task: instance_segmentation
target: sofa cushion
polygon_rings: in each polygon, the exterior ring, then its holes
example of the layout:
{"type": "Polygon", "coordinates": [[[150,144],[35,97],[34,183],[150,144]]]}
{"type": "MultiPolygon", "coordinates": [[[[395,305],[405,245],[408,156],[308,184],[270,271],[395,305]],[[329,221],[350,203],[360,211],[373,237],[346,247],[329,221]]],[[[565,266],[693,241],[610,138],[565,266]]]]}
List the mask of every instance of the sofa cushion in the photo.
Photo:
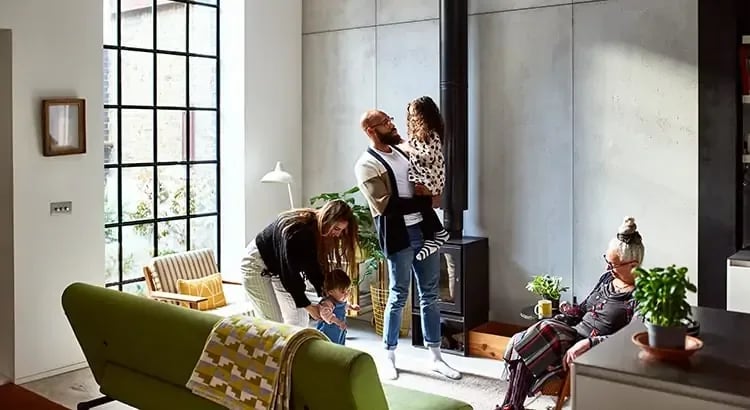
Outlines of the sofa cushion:
{"type": "Polygon", "coordinates": [[[224,294],[223,285],[220,272],[196,279],[177,279],[178,293],[185,295],[205,297],[209,299],[198,303],[198,309],[203,311],[216,309],[228,305],[224,294]]]}
{"type": "Polygon", "coordinates": [[[388,405],[389,410],[469,410],[473,410],[472,406],[464,402],[447,397],[409,389],[383,383],[383,387],[388,405]]]}

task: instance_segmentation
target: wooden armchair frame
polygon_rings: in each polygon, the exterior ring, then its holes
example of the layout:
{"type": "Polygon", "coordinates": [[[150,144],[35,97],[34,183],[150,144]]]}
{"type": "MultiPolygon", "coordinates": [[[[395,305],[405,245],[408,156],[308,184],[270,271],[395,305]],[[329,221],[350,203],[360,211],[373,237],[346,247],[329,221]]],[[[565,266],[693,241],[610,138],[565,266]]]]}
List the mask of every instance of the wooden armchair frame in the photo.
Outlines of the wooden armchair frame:
{"type": "MultiPolygon", "coordinates": [[[[571,396],[570,392],[571,388],[572,369],[568,369],[562,378],[558,377],[555,377],[548,380],[541,386],[540,392],[529,401],[524,401],[524,406],[529,405],[535,401],[540,395],[549,396],[556,396],[555,410],[561,410],[566,402],[571,396]]],[[[499,406],[495,409],[499,409],[499,406]]]]}
{"type": "Polygon", "coordinates": [[[557,398],[555,408],[555,410],[561,410],[566,401],[570,397],[572,370],[568,369],[565,374],[564,379],[554,378],[546,382],[542,387],[541,392],[543,395],[556,396],[557,398]]]}
{"type": "MultiPolygon", "coordinates": [[[[184,302],[192,309],[198,309],[198,303],[208,300],[208,298],[204,297],[185,295],[177,293],[158,291],[156,291],[153,281],[153,272],[149,266],[144,266],[143,269],[144,276],[148,291],[149,297],[155,300],[171,303],[177,303],[184,302]]],[[[242,285],[241,282],[222,279],[222,284],[237,285],[242,285]]]]}

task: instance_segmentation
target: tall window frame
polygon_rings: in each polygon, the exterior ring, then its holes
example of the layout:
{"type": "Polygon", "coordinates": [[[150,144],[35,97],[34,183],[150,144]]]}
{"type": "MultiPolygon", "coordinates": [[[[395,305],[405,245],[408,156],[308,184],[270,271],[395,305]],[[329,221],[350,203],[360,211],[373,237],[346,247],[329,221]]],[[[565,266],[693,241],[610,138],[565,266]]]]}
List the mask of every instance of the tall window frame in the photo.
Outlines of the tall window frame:
{"type": "Polygon", "coordinates": [[[154,256],[206,247],[213,248],[218,265],[221,251],[220,204],[220,0],[103,0],[105,4],[104,62],[105,156],[105,238],[107,245],[105,286],[133,293],[145,293],[145,284],[141,268],[154,256]],[[181,19],[184,12],[184,47],[174,38],[180,27],[166,22],[181,19]],[[148,75],[150,66],[151,93],[141,93],[141,99],[133,97],[148,75]],[[141,172],[141,185],[132,182],[134,172],[141,172]],[[128,245],[129,237],[137,237],[139,244],[128,245]],[[143,139],[150,135],[150,144],[137,143],[143,139]],[[124,37],[124,23],[128,25],[129,35],[124,37]],[[133,207],[133,196],[142,197],[133,207]],[[129,140],[124,134],[139,136],[129,140]],[[150,24],[144,24],[148,17],[150,8],[150,24]],[[209,32],[199,30],[210,26],[209,32]]]}

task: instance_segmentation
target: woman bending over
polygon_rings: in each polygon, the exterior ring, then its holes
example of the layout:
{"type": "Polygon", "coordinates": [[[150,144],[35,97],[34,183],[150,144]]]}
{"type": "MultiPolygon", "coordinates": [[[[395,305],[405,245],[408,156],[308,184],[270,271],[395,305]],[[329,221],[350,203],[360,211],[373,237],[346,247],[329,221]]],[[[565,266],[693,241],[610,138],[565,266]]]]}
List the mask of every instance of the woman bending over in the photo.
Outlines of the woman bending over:
{"type": "Polygon", "coordinates": [[[265,227],[247,247],[241,265],[245,290],[255,307],[258,315],[269,320],[306,327],[311,315],[315,320],[320,319],[319,307],[311,303],[306,294],[306,281],[310,282],[319,296],[323,295],[323,272],[329,272],[335,268],[346,265],[349,270],[357,268],[355,246],[357,239],[357,225],[352,209],[344,200],[332,200],[319,209],[306,208],[289,210],[279,215],[272,223],[265,227]]]}

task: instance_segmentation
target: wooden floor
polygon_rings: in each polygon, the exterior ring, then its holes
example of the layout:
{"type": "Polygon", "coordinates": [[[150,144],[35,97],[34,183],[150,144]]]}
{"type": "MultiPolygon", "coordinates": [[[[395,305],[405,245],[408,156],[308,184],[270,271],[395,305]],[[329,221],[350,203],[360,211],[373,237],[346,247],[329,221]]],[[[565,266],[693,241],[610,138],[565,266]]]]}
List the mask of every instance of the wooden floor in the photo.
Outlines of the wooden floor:
{"type": "Polygon", "coordinates": [[[0,410],[65,410],[67,408],[14,384],[5,384],[0,387],[0,410]]]}

